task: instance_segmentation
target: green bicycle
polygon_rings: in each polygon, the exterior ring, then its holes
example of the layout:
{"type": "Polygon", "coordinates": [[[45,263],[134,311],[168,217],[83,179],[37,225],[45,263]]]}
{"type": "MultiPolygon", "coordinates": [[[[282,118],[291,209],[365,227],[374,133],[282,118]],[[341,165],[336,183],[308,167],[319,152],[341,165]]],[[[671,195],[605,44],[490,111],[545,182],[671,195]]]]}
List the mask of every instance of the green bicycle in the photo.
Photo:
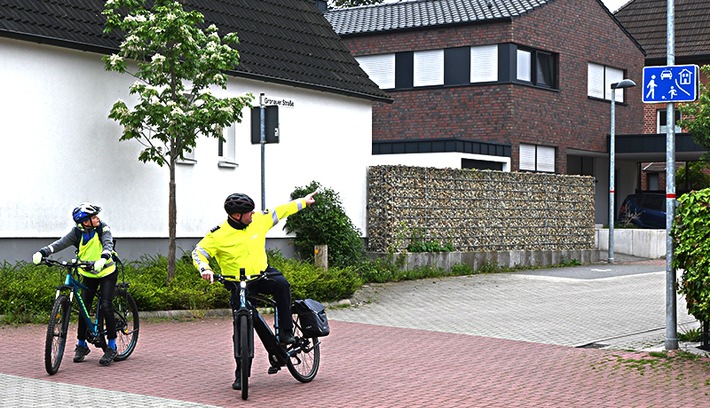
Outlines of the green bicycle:
{"type": "MultiPolygon", "coordinates": [[[[87,342],[105,351],[107,347],[106,331],[104,327],[100,295],[95,292],[96,306],[92,310],[92,305],[87,305],[80,294],[80,290],[91,290],[79,281],[78,267],[89,270],[93,269],[93,262],[79,261],[75,260],[67,261],[59,261],[43,257],[42,264],[58,267],[66,271],[64,283],[58,286],[55,301],[51,312],[47,329],[45,347],[45,368],[48,374],[53,375],[58,371],[64,354],[72,308],[75,298],[78,305],[79,318],[85,320],[87,324],[87,342]]],[[[127,291],[129,284],[124,279],[116,285],[116,291],[113,303],[117,333],[116,344],[118,353],[114,360],[119,361],[127,359],[135,349],[139,333],[139,320],[138,311],[135,301],[127,291]]],[[[122,263],[117,259],[117,273],[125,274],[122,263]]]]}

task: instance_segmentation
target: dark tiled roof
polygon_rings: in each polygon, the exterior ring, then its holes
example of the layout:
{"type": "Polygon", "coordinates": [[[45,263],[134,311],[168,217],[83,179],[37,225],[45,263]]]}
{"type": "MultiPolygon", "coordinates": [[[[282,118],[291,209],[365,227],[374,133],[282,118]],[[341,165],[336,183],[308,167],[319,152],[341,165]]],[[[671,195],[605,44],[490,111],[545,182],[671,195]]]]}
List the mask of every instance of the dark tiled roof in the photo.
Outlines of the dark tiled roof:
{"type": "MultiPolygon", "coordinates": [[[[667,0],[632,0],[616,12],[615,16],[632,36],[643,46],[647,53],[646,60],[658,60],[661,64],[666,60],[667,52],[667,0]]],[[[676,58],[698,58],[707,60],[710,56],[710,0],[674,0],[675,52],[676,58]]]]}
{"type": "Polygon", "coordinates": [[[509,20],[549,3],[555,0],[419,0],[331,10],[326,13],[326,17],[332,24],[336,32],[342,36],[392,30],[407,29],[464,23],[489,22],[496,20],[505,19],[509,20]]]}
{"type": "MultiPolygon", "coordinates": [[[[207,22],[217,24],[221,34],[236,32],[239,38],[240,63],[233,74],[239,76],[321,90],[374,100],[391,101],[390,97],[373,83],[359,66],[312,0],[188,0],[187,2],[204,15],[207,22]]],[[[102,34],[105,18],[101,15],[104,0],[0,0],[0,36],[8,37],[101,53],[111,53],[118,49],[119,37],[102,34]]]]}

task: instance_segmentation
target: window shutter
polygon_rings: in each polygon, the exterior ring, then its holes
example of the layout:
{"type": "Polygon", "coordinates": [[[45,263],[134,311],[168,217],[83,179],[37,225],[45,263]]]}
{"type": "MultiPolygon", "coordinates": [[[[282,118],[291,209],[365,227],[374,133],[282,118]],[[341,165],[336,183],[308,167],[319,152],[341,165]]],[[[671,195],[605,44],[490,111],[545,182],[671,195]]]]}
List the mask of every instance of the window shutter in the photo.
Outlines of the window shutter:
{"type": "Polygon", "coordinates": [[[543,172],[555,172],[555,148],[546,146],[537,146],[537,170],[543,172]]]}
{"type": "MultiPolygon", "coordinates": [[[[623,71],[621,70],[609,67],[604,67],[606,68],[605,75],[606,79],[605,88],[605,99],[611,100],[611,84],[623,80],[623,71]]],[[[617,89],[615,93],[615,102],[624,102],[624,93],[623,89],[617,89]]]]}
{"type": "Polygon", "coordinates": [[[391,89],[395,87],[395,54],[386,54],[384,55],[361,56],[356,58],[361,67],[370,78],[374,82],[382,89],[391,89]]]}
{"type": "Polygon", "coordinates": [[[520,170],[524,170],[535,171],[536,152],[535,145],[520,144],[520,170]]]}
{"type": "Polygon", "coordinates": [[[424,86],[443,85],[444,81],[444,49],[434,50],[414,52],[413,61],[413,70],[414,74],[413,81],[413,86],[424,86]]]}
{"type": "Polygon", "coordinates": [[[481,46],[471,47],[470,52],[471,67],[470,68],[470,83],[487,82],[494,82],[498,80],[498,45],[488,45],[486,46],[481,46]]]}
{"type": "Polygon", "coordinates": [[[605,94],[604,89],[604,66],[596,64],[590,63],[588,65],[588,96],[597,98],[604,99],[605,94]]]}

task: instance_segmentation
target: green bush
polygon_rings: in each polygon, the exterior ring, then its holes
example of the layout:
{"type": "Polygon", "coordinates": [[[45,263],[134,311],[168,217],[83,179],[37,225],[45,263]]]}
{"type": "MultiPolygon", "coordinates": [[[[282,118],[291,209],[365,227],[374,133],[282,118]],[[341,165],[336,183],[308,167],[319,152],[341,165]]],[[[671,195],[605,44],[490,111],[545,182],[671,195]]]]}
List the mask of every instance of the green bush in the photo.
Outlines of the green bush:
{"type": "Polygon", "coordinates": [[[37,266],[30,263],[18,262],[13,266],[6,262],[0,268],[0,314],[4,315],[7,321],[18,323],[33,322],[45,322],[53,304],[57,287],[63,283],[65,275],[56,270],[43,265],[37,266]]]}
{"type": "Polygon", "coordinates": [[[174,279],[167,283],[167,257],[161,256],[150,257],[146,256],[136,261],[126,264],[126,280],[130,282],[130,293],[135,299],[140,310],[152,311],[159,310],[182,310],[224,307],[228,306],[228,292],[220,285],[211,285],[199,276],[189,257],[184,256],[176,260],[175,275],[174,279]]]}
{"type": "MultiPolygon", "coordinates": [[[[318,245],[327,245],[329,266],[344,268],[356,264],[365,258],[365,250],[360,231],[356,228],[344,210],[338,193],[328,188],[323,188],[315,197],[315,203],[307,210],[301,211],[288,217],[284,229],[289,233],[296,233],[294,244],[301,259],[312,261],[314,257],[314,248],[318,245]]],[[[313,180],[308,186],[298,187],[291,193],[291,198],[296,199],[317,190],[321,185],[313,180]]]]}
{"type": "Polygon", "coordinates": [[[710,321],[710,189],[705,189],[685,194],[679,197],[677,211],[671,233],[673,240],[674,255],[671,267],[683,270],[681,281],[678,287],[678,292],[685,295],[688,311],[693,316],[699,321],[710,321]]]}
{"type": "Polygon", "coordinates": [[[291,284],[292,298],[297,299],[310,298],[326,302],[335,301],[351,297],[362,284],[361,278],[354,268],[350,267],[343,268],[335,267],[324,270],[307,262],[284,258],[280,252],[272,250],[268,252],[270,265],[280,270],[291,284]]]}
{"type": "MultiPolygon", "coordinates": [[[[134,261],[125,262],[119,280],[129,281],[129,291],[134,298],[140,311],[177,310],[203,310],[229,307],[229,292],[220,284],[212,284],[202,279],[187,254],[176,260],[175,278],[167,283],[167,258],[163,256],[146,256],[134,261]]],[[[13,323],[45,322],[54,301],[57,286],[62,284],[65,276],[62,270],[43,265],[37,266],[30,263],[19,262],[14,265],[6,264],[0,265],[0,315],[5,315],[5,321],[13,323]]],[[[320,269],[309,263],[285,258],[278,252],[269,251],[270,265],[281,270],[290,282],[293,298],[310,298],[324,302],[335,301],[350,297],[361,285],[361,278],[354,268],[331,268],[327,271],[320,269]]]]}
{"type": "Polygon", "coordinates": [[[448,242],[442,243],[425,239],[423,235],[423,229],[419,228],[415,228],[412,232],[411,242],[407,245],[407,252],[450,252],[455,251],[454,245],[448,242]]]}

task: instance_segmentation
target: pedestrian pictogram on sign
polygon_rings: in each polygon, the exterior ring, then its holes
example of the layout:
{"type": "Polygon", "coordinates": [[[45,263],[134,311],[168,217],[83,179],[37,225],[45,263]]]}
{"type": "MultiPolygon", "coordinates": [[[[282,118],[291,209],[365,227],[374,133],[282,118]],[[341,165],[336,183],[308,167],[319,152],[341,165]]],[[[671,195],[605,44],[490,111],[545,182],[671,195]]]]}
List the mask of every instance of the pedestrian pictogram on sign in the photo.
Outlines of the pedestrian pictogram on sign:
{"type": "Polygon", "coordinates": [[[696,100],[698,92],[698,77],[699,69],[697,65],[680,65],[676,66],[665,66],[643,67],[643,102],[650,103],[691,102],[696,100]]]}

